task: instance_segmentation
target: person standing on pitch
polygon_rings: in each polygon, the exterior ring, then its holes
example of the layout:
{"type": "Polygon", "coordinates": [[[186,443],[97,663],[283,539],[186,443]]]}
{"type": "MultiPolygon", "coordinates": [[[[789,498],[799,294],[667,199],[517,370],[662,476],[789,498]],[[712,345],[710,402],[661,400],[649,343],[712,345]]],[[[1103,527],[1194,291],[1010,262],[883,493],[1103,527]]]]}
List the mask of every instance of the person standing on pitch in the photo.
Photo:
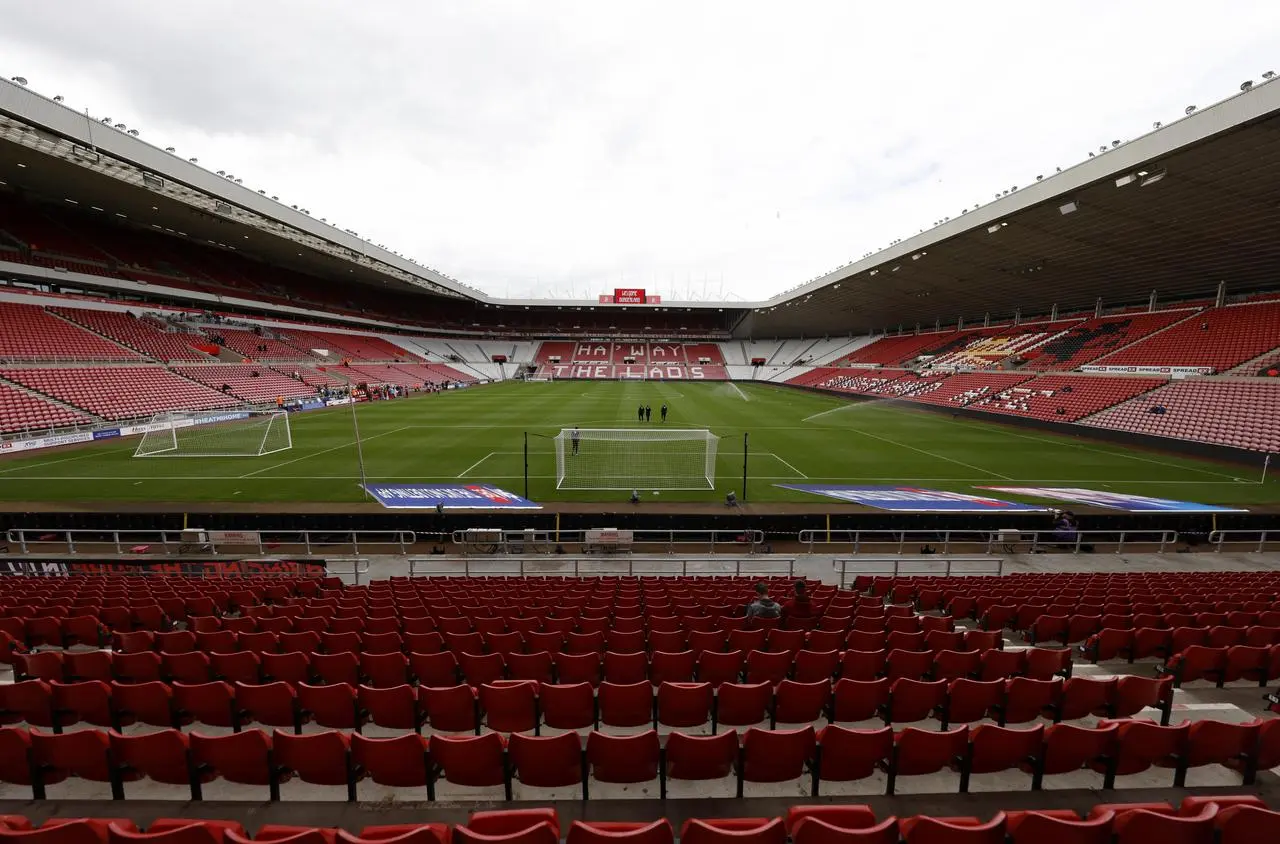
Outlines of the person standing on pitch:
{"type": "Polygon", "coordinates": [[[638,421],[643,422],[645,417],[645,410],[644,405],[638,405],[638,421]]]}
{"type": "Polygon", "coordinates": [[[644,409],[644,420],[647,422],[651,421],[651,412],[652,414],[651,406],[646,405],[644,409]]]}
{"type": "Polygon", "coordinates": [[[665,423],[668,413],[668,405],[664,402],[661,407],[660,412],[661,422],[665,423]]]}
{"type": "Polygon", "coordinates": [[[577,425],[571,433],[572,453],[575,456],[579,454],[580,440],[580,433],[578,428],[577,425]]]}

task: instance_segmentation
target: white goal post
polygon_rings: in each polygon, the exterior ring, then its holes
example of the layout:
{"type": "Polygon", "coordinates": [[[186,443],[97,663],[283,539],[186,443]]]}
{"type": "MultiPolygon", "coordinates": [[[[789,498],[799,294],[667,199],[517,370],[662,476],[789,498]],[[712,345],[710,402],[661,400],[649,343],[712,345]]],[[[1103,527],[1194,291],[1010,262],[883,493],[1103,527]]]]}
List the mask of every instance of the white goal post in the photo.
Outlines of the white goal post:
{"type": "Polygon", "coordinates": [[[602,490],[668,489],[674,490],[715,489],[716,457],[719,437],[704,429],[589,429],[565,428],[555,438],[557,489],[602,490]]]}
{"type": "Polygon", "coordinates": [[[169,411],[155,414],[135,449],[134,457],[257,457],[283,451],[293,447],[287,410],[223,410],[169,411]]]}

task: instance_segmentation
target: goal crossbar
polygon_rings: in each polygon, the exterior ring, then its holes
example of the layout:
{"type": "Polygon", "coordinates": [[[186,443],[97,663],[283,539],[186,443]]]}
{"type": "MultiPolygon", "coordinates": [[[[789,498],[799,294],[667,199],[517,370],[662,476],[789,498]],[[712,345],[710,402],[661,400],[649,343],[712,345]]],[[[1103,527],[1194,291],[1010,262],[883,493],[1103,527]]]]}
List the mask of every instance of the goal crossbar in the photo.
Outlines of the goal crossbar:
{"type": "Polygon", "coordinates": [[[719,437],[705,429],[679,429],[655,427],[636,429],[565,428],[553,438],[556,456],[557,489],[586,490],[630,490],[641,489],[694,490],[715,488],[716,458],[719,437]]]}

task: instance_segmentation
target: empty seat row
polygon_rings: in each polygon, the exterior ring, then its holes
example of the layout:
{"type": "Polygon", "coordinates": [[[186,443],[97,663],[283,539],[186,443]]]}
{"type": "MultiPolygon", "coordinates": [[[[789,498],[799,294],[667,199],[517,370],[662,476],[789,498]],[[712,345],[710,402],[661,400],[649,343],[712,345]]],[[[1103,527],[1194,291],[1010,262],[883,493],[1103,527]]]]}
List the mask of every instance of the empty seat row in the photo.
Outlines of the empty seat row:
{"type": "Polygon", "coordinates": [[[275,680],[128,683],[94,680],[65,683],[29,680],[0,686],[0,723],[22,723],[55,729],[81,724],[121,728],[135,724],[174,728],[196,723],[238,729],[249,722],[300,729],[307,723],[358,730],[367,723],[390,729],[480,733],[484,728],[502,732],[539,732],[542,727],[577,730],[604,725],[610,727],[736,727],[762,724],[859,723],[878,720],[890,725],[935,720],[942,727],[991,719],[1000,725],[1131,716],[1151,708],[1168,724],[1172,706],[1172,679],[1125,677],[1108,679],[1035,680],[1031,679],[925,681],[906,679],[793,681],[745,683],[664,682],[655,687],[647,681],[596,684],[583,680],[492,680],[475,685],[457,684],[446,678],[436,685],[372,685],[354,680],[321,683],[275,680]]]}
{"type": "Polygon", "coordinates": [[[1280,764],[1280,733],[1274,720],[1234,724],[1209,720],[1164,727],[1144,720],[1102,721],[1093,729],[1061,724],[1018,729],[988,725],[929,732],[913,728],[861,730],[840,727],[731,731],[703,737],[674,732],[664,738],[653,730],[623,736],[591,731],[585,739],[573,731],[545,737],[492,732],[475,736],[417,735],[377,738],[334,730],[305,734],[255,729],[219,736],[168,729],[138,735],[90,729],[60,734],[0,727],[0,782],[31,786],[33,799],[46,799],[46,787],[72,777],[111,784],[114,799],[125,799],[124,784],[146,778],[161,783],[190,786],[192,799],[202,799],[201,785],[216,779],[268,787],[271,800],[280,800],[280,784],[294,777],[309,783],[347,787],[348,800],[357,800],[357,783],[366,776],[379,784],[424,788],[433,801],[438,780],[470,787],[504,787],[509,801],[513,782],[537,788],[580,786],[583,799],[588,799],[590,781],[633,784],[656,781],[664,798],[667,780],[736,780],[736,795],[742,798],[745,784],[809,780],[811,795],[818,796],[822,782],[851,782],[886,773],[885,794],[895,793],[897,777],[930,775],[949,770],[959,774],[958,791],[968,792],[971,775],[1021,770],[1028,775],[1028,788],[1039,791],[1045,777],[1092,769],[1103,789],[1115,788],[1117,778],[1160,768],[1173,770],[1172,785],[1182,787],[1189,769],[1216,764],[1240,771],[1244,785],[1252,784],[1258,770],[1280,764]]]}
{"type": "Polygon", "coordinates": [[[359,677],[376,685],[420,684],[441,686],[441,678],[479,683],[499,679],[560,680],[574,682],[706,681],[715,684],[737,681],[776,683],[788,678],[806,682],[835,679],[949,679],[962,677],[991,680],[1020,677],[1047,679],[1072,675],[1071,650],[1043,649],[968,651],[847,650],[809,651],[613,651],[484,651],[478,642],[476,650],[444,651],[438,634],[420,634],[432,650],[400,652],[397,634],[375,634],[396,637],[380,648],[369,634],[337,634],[351,640],[331,638],[328,651],[276,650],[281,638],[288,637],[289,645],[316,646],[318,634],[252,634],[230,636],[223,647],[210,641],[208,650],[153,651],[149,650],[8,652],[17,679],[129,681],[173,680],[199,682],[221,679],[353,682],[359,677]],[[241,650],[261,644],[262,650],[241,650]]]}
{"type": "MultiPolygon", "coordinates": [[[[791,806],[784,817],[689,819],[679,828],[681,844],[803,844],[1035,844],[1145,844],[1150,841],[1198,844],[1254,844],[1280,837],[1280,816],[1254,795],[1185,796],[1178,807],[1168,803],[1100,804],[1083,817],[1069,810],[1002,810],[986,821],[976,817],[889,816],[882,820],[865,804],[791,806]]],[[[247,844],[251,841],[287,841],[291,844],[371,844],[376,841],[409,844],[556,844],[562,840],[562,822],[554,807],[473,811],[466,823],[452,827],[436,823],[366,826],[358,836],[341,829],[263,824],[251,840],[238,821],[161,817],[141,831],[130,821],[117,818],[52,818],[36,829],[23,815],[0,816],[0,841],[33,844],[247,844]]],[[[565,844],[674,844],[676,832],[668,818],[651,821],[573,821],[564,837],[565,844]]]]}

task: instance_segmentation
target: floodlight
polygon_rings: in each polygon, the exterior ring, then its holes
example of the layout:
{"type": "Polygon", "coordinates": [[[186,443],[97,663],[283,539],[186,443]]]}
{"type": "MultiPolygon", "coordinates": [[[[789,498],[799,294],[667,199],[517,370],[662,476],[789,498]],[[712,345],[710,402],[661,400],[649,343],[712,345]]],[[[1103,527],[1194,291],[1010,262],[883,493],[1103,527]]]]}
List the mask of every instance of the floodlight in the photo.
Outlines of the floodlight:
{"type": "Polygon", "coordinates": [[[1099,147],[1099,152],[1104,153],[1107,151],[1107,146],[1103,145],[1099,147]]]}
{"type": "Polygon", "coordinates": [[[1253,82],[1250,80],[1246,80],[1245,82],[1241,83],[1240,88],[1240,92],[1248,92],[1253,86],[1253,82]]]}
{"type": "Polygon", "coordinates": [[[177,150],[173,147],[167,147],[166,146],[165,151],[169,153],[173,153],[177,150]]]}
{"type": "Polygon", "coordinates": [[[128,131],[128,132],[131,136],[138,137],[140,134],[139,130],[135,129],[133,129],[128,131]]]}
{"type": "Polygon", "coordinates": [[[1043,175],[1037,175],[1036,180],[1038,182],[1042,180],[1043,179],[1043,175]]]}
{"type": "Polygon", "coordinates": [[[189,158],[189,162],[194,164],[198,164],[198,158],[192,157],[194,158],[189,158]]]}
{"type": "Polygon", "coordinates": [[[1117,188],[1125,186],[1137,180],[1136,174],[1130,173],[1131,174],[1126,174],[1119,177],[1114,181],[1117,188]]]}
{"type": "Polygon", "coordinates": [[[1262,78],[1266,80],[1272,79],[1275,75],[1275,71],[1267,71],[1262,74],[1262,78]]]}
{"type": "Polygon", "coordinates": [[[998,231],[1002,227],[998,224],[992,224],[987,227],[988,234],[993,234],[998,231]]]}
{"type": "Polygon", "coordinates": [[[11,77],[11,81],[15,82],[20,85],[24,86],[28,85],[28,81],[26,78],[19,76],[11,77]]]}
{"type": "Polygon", "coordinates": [[[1078,210],[1078,204],[1074,199],[1065,203],[1059,207],[1060,214],[1065,216],[1078,210]]]}
{"type": "Polygon", "coordinates": [[[1113,140],[1112,143],[1112,148],[1116,148],[1120,145],[1121,141],[1117,140],[1113,140]]]}
{"type": "Polygon", "coordinates": [[[1153,129],[1157,130],[1161,128],[1163,124],[1159,121],[1157,121],[1153,123],[1153,129]]]}
{"type": "Polygon", "coordinates": [[[61,95],[55,95],[53,99],[55,101],[53,102],[61,103],[65,100],[64,99],[61,95]]]}
{"type": "Polygon", "coordinates": [[[1184,115],[1189,115],[1193,113],[1196,109],[1196,105],[1188,105],[1184,111],[1184,115]]]}
{"type": "Polygon", "coordinates": [[[1167,175],[1167,171],[1164,168],[1142,175],[1139,185],[1143,187],[1153,184],[1161,180],[1167,175]]]}

